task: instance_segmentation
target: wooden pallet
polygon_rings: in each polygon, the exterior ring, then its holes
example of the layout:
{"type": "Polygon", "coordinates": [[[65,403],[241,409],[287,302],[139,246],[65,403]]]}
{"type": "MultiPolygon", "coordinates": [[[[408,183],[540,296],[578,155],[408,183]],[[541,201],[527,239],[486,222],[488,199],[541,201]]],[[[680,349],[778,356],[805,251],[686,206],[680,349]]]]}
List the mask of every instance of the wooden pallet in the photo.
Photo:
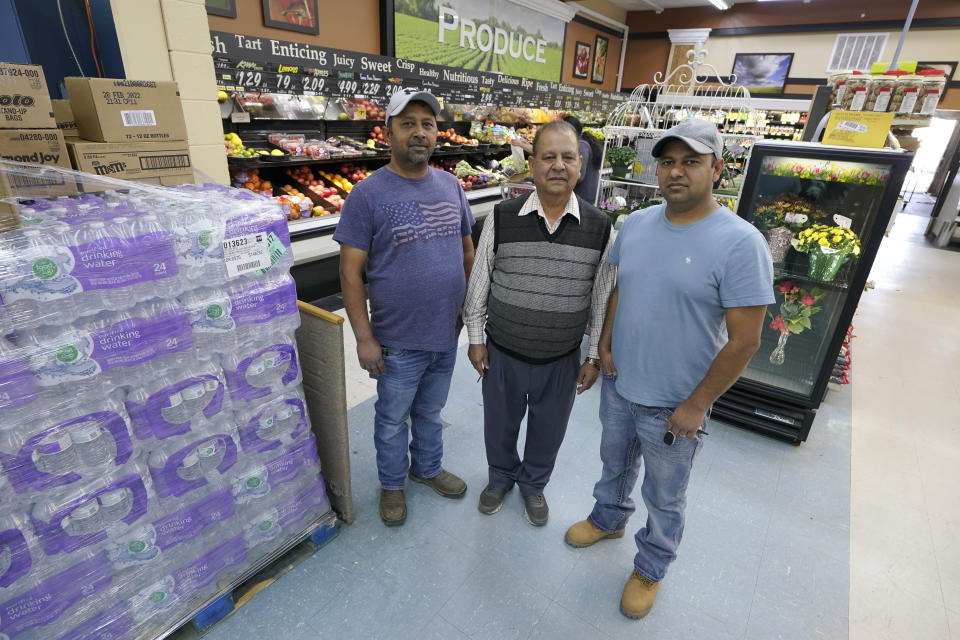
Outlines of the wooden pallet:
{"type": "Polygon", "coordinates": [[[226,592],[214,598],[193,614],[189,624],[185,624],[167,636],[172,640],[194,640],[200,638],[201,634],[247,604],[252,598],[275,582],[333,539],[339,533],[340,522],[335,513],[330,511],[315,522],[290,546],[275,556],[270,556],[260,563],[263,566],[251,568],[255,571],[252,575],[241,576],[240,582],[226,592]]]}

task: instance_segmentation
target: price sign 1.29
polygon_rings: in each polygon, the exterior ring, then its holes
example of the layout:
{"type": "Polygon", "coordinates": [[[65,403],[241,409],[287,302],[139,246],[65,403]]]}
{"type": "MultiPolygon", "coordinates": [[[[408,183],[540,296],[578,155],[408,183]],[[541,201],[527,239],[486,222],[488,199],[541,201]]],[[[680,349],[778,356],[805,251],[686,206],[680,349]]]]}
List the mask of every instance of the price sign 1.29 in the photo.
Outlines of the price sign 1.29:
{"type": "Polygon", "coordinates": [[[236,72],[236,80],[237,84],[247,88],[260,88],[264,77],[260,71],[240,70],[236,72]]]}

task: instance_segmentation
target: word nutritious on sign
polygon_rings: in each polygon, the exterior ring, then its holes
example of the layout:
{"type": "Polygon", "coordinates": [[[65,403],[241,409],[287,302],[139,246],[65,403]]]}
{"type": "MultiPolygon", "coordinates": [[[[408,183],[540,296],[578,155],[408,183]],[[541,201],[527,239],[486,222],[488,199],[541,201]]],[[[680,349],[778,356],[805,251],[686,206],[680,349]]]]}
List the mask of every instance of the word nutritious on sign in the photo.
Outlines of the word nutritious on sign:
{"type": "Polygon", "coordinates": [[[526,60],[546,64],[545,50],[547,42],[522,33],[507,30],[484,23],[478,26],[473,20],[462,18],[451,8],[441,5],[439,9],[438,30],[438,42],[445,43],[445,31],[456,31],[459,24],[459,44],[461,48],[479,49],[484,52],[488,52],[492,49],[495,55],[507,55],[518,60],[521,56],[526,60]]]}

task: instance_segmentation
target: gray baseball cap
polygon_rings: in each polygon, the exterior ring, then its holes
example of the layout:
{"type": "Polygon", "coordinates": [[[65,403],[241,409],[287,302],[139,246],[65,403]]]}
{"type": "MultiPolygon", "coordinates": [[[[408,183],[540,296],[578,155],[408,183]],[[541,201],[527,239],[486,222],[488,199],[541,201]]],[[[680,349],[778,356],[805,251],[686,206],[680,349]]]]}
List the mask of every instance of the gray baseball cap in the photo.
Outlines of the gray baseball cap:
{"type": "Polygon", "coordinates": [[[663,134],[653,147],[651,154],[654,158],[658,158],[661,154],[665,145],[672,140],[680,140],[686,144],[698,154],[713,154],[719,160],[722,156],[722,151],[724,147],[724,142],[715,124],[707,120],[694,117],[690,117],[667,130],[663,134]]]}
{"type": "Polygon", "coordinates": [[[442,108],[436,97],[427,91],[422,91],[416,88],[409,87],[397,92],[392,96],[386,109],[385,124],[388,124],[391,117],[398,115],[402,112],[409,102],[414,101],[421,101],[428,105],[434,113],[435,116],[440,114],[442,108]]]}

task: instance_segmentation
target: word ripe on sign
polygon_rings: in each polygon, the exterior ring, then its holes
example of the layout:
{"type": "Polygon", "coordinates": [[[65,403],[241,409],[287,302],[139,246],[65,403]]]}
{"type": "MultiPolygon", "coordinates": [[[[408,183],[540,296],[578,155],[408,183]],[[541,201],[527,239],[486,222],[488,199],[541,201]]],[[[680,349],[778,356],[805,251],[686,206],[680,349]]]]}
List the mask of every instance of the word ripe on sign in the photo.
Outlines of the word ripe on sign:
{"type": "Polygon", "coordinates": [[[460,37],[459,48],[479,49],[484,52],[489,52],[492,48],[495,55],[507,55],[518,60],[521,56],[527,60],[546,65],[545,49],[548,43],[542,39],[535,40],[532,36],[513,31],[509,31],[483,23],[478,27],[474,21],[467,18],[461,18],[452,8],[440,5],[439,9],[438,28],[438,42],[445,43],[445,31],[453,31],[459,28],[460,37]]]}

